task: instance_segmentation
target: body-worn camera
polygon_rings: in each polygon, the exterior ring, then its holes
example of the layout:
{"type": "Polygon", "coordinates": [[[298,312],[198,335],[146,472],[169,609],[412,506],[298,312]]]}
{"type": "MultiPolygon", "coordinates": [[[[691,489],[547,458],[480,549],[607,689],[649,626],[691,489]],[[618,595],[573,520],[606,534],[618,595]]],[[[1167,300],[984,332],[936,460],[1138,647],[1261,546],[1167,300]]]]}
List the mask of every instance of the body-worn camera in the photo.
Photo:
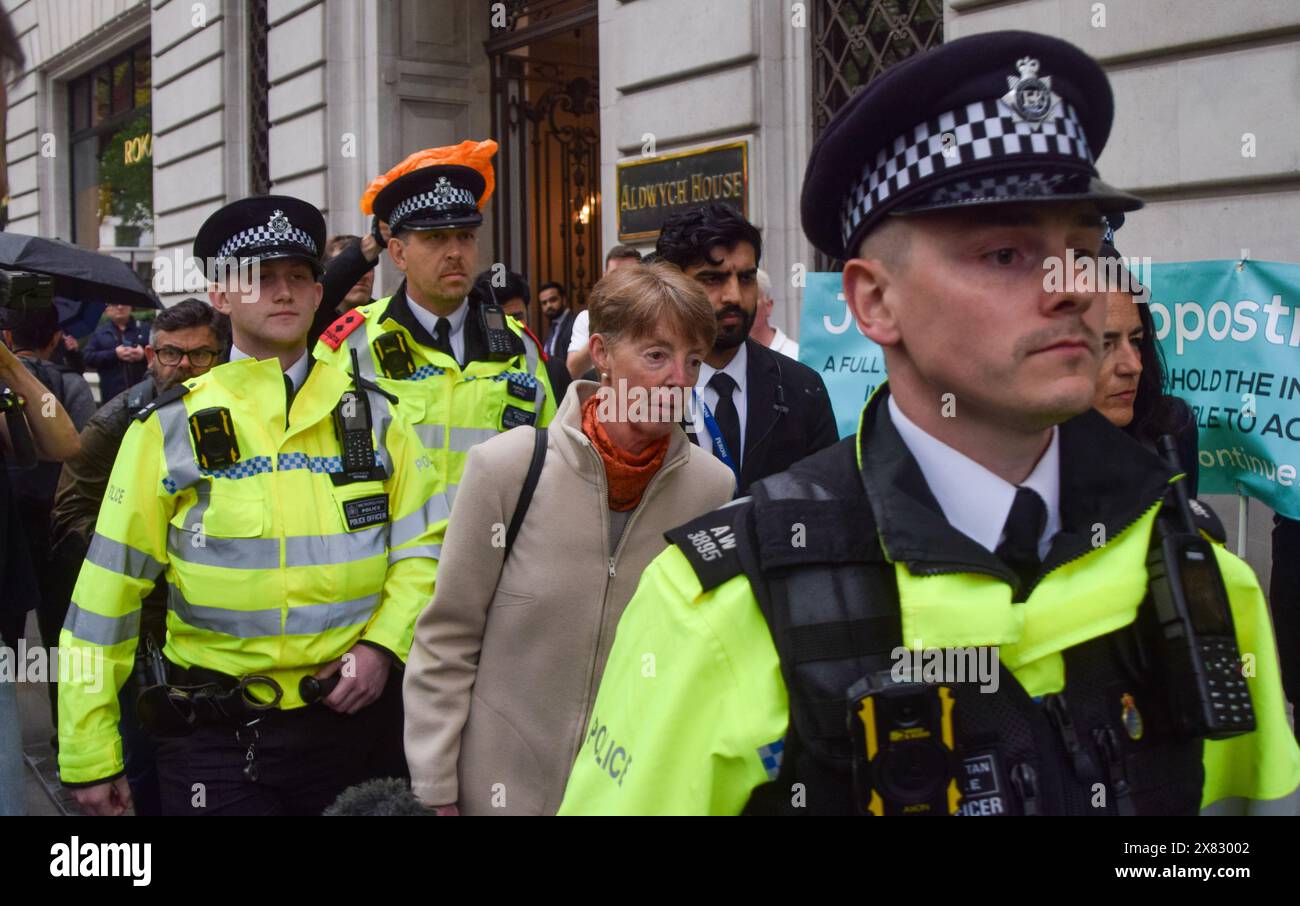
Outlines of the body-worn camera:
{"type": "Polygon", "coordinates": [[[399,330],[380,335],[373,344],[383,374],[390,379],[403,380],[414,374],[415,368],[413,356],[403,334],[399,330]]]}
{"type": "Polygon", "coordinates": [[[190,415],[189,422],[199,464],[205,469],[214,470],[228,467],[239,460],[240,454],[229,409],[221,406],[196,411],[190,415]]]}
{"type": "Polygon", "coordinates": [[[957,775],[960,765],[955,753],[954,721],[955,691],[947,685],[918,682],[898,682],[887,669],[863,677],[848,690],[848,722],[854,745],[853,780],[857,809],[863,815],[915,815],[942,816],[955,814],[962,798],[957,775]]]}

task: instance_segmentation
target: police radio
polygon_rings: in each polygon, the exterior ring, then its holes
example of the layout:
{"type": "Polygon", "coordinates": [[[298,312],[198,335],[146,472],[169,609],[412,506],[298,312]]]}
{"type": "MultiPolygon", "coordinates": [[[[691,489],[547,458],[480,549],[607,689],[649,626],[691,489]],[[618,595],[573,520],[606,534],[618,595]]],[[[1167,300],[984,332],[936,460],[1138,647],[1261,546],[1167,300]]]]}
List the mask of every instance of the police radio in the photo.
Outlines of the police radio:
{"type": "Polygon", "coordinates": [[[351,350],[355,390],[344,391],[334,412],[334,426],[341,453],[342,471],[330,474],[334,485],[370,480],[376,476],[375,449],[372,434],[372,420],[368,397],[361,387],[357,376],[359,368],[357,353],[355,349],[351,350]]]}
{"type": "Polygon", "coordinates": [[[953,727],[954,693],[950,686],[896,679],[891,670],[882,670],[863,677],[849,689],[847,698],[849,731],[853,744],[853,786],[858,814],[866,815],[948,816],[956,813],[962,797],[958,780],[960,762],[955,753],[955,739],[953,727]]]}
{"type": "Polygon", "coordinates": [[[489,359],[493,361],[507,361],[519,352],[518,341],[514,333],[508,329],[503,308],[495,303],[482,303],[479,307],[480,322],[486,338],[489,359]]]}
{"type": "MultiPolygon", "coordinates": [[[[1155,643],[1169,686],[1173,712],[1182,730],[1190,736],[1221,739],[1253,731],[1257,727],[1249,690],[1245,680],[1228,598],[1211,544],[1197,532],[1184,481],[1173,483],[1178,518],[1161,513],[1156,522],[1161,544],[1153,545],[1148,557],[1148,574],[1158,627],[1155,643]]],[[[1165,435],[1158,442],[1162,454],[1172,467],[1182,472],[1172,437],[1165,435]]]]}

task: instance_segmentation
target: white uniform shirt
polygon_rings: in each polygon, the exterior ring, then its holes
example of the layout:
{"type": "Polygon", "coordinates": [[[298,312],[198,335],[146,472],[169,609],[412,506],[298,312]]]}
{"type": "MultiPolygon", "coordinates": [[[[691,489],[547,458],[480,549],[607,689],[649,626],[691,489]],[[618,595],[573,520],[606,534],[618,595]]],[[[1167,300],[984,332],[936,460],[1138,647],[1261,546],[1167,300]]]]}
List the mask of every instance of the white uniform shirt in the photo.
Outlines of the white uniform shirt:
{"type": "MultiPolygon", "coordinates": [[[[452,313],[446,316],[450,324],[450,341],[454,357],[460,365],[465,363],[465,341],[464,328],[467,318],[469,306],[463,299],[461,305],[452,313]]],[[[416,319],[431,336],[436,336],[435,329],[439,316],[419,305],[408,293],[407,298],[408,304],[416,319]]]]}
{"type": "MultiPolygon", "coordinates": [[[[1017,488],[981,465],[927,433],[904,415],[891,394],[888,400],[889,414],[904,443],[917,461],[926,482],[950,524],[991,552],[996,550],[1003,538],[1003,529],[1015,498],[1017,488]]],[[[1059,429],[1054,425],[1049,445],[1031,473],[1020,486],[1032,489],[1042,498],[1047,510],[1046,525],[1037,545],[1040,559],[1045,557],[1053,537],[1060,529],[1060,472],[1059,429]]]]}

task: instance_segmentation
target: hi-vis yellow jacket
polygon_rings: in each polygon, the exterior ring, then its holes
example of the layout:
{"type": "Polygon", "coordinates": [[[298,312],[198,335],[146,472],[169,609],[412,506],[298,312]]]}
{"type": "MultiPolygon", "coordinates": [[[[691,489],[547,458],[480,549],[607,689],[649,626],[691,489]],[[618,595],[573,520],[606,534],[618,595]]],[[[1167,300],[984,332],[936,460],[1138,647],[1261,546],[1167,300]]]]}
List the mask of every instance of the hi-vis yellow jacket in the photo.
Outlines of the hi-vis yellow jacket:
{"type": "Polygon", "coordinates": [[[511,317],[504,322],[517,339],[519,352],[502,361],[491,360],[479,317],[477,296],[471,293],[465,328],[465,366],[434,348],[432,338],[410,311],[405,281],[393,295],[345,313],[326,330],[315,350],[316,357],[350,371],[352,351],[356,351],[361,376],[376,383],[399,398],[399,409],[415,429],[434,461],[440,486],[452,503],[471,447],[519,424],[548,425],[557,407],[547,374],[545,359],[535,338],[511,317]],[[401,333],[410,352],[414,373],[404,378],[391,378],[384,369],[374,342],[391,333],[401,333]]]}
{"type": "MultiPolygon", "coordinates": [[[[751,583],[752,502],[745,497],[668,535],[676,541],[648,566],[620,622],[559,814],[739,814],[755,790],[778,776],[789,723],[790,701],[780,657],[751,583]]],[[[1015,604],[1007,581],[976,569],[983,551],[918,498],[919,470],[898,439],[867,430],[888,395],[883,384],[868,404],[859,435],[804,461],[801,474],[823,475],[832,489],[858,481],[872,501],[862,519],[864,536],[879,544],[896,575],[904,646],[914,650],[988,646],[1031,697],[1069,691],[1063,651],[1133,623],[1148,592],[1147,553],[1168,478],[1158,471],[1138,483],[1139,467],[1122,444],[1090,443],[1093,434],[1115,430],[1093,413],[1061,426],[1062,530],[1027,601],[1015,604]],[[1089,540],[1099,527],[1105,532],[1100,547],[1089,540]]],[[[1203,744],[1202,814],[1295,814],[1300,803],[1300,753],[1288,722],[1268,609],[1251,567],[1215,543],[1214,550],[1229,599],[1240,652],[1254,659],[1246,679],[1258,722],[1254,732],[1203,744]]],[[[803,527],[808,550],[834,548],[810,525],[803,527]]],[[[777,550],[776,536],[764,536],[764,554],[777,550]]],[[[806,585],[809,606],[825,603],[806,585]]],[[[837,491],[825,491],[826,499],[842,500],[837,491]]],[[[841,548],[857,540],[839,537],[841,548]]]]}
{"type": "Polygon", "coordinates": [[[298,682],[364,639],[405,660],[412,642],[414,619],[431,600],[446,502],[436,488],[434,467],[412,430],[383,395],[369,390],[375,452],[388,477],[335,485],[329,473],[342,471],[332,414],[354,381],[349,374],[317,361],[294,398],[286,428],[284,376],[277,361],[242,359],[184,383],[189,392],[162,404],[129,428],[120,449],[60,640],[61,654],[87,667],[59,684],[59,759],[62,780],[74,784],[109,779],[123,770],[117,694],[134,665],[142,598],[164,574],[168,587],[166,658],[183,667],[201,667],[234,676],[262,673],[275,679],[285,691],[281,708],[301,707],[298,682]],[[187,416],[210,407],[228,408],[240,456],[233,465],[209,471],[198,463],[187,416]]]}

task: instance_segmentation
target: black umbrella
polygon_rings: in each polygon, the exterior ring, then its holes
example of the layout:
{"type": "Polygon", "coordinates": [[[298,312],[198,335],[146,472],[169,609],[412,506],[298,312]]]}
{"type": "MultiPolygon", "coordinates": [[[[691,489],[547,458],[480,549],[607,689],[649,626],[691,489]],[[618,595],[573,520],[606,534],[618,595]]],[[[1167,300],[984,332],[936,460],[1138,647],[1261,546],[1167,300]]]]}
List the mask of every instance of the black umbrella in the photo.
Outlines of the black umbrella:
{"type": "Polygon", "coordinates": [[[68,313],[63,306],[69,303],[84,305],[125,304],[133,307],[159,309],[163,307],[158,297],[125,262],[111,256],[91,251],[63,241],[0,231],[0,268],[32,271],[54,277],[53,291],[56,298],[64,303],[59,306],[62,321],[68,313]]]}

